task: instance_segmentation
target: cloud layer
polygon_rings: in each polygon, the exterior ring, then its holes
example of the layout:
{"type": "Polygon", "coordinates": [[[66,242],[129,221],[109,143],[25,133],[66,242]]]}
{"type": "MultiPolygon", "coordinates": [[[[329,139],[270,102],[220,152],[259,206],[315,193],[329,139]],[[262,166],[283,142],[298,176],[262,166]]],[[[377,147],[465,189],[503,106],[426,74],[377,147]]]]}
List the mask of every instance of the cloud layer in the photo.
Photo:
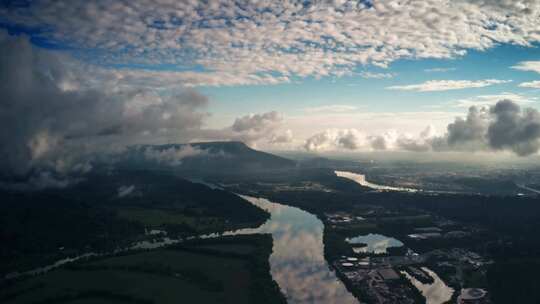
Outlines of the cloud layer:
{"type": "Polygon", "coordinates": [[[521,83],[520,82],[519,87],[528,88],[534,88],[539,89],[540,87],[540,81],[530,81],[532,82],[527,82],[521,83]]]}
{"type": "Polygon", "coordinates": [[[391,86],[387,89],[396,90],[408,91],[427,92],[457,90],[471,88],[478,88],[485,87],[493,85],[507,83],[512,81],[509,80],[486,79],[486,80],[471,81],[469,80],[432,80],[419,84],[391,86]]]}
{"type": "Polygon", "coordinates": [[[529,71],[533,72],[540,73],[540,61],[523,61],[514,66],[511,67],[514,69],[524,71],[529,71]]]}
{"type": "MultiPolygon", "coordinates": [[[[122,1],[95,1],[39,0],[17,5],[7,2],[0,7],[0,17],[5,24],[29,29],[37,39],[76,53],[81,58],[100,64],[152,66],[168,64],[181,71],[166,74],[158,73],[168,80],[175,79],[191,85],[207,84],[211,85],[288,82],[293,77],[339,75],[350,74],[357,65],[372,64],[384,67],[397,59],[452,58],[464,55],[469,49],[485,50],[502,43],[529,46],[540,41],[540,2],[532,0],[517,1],[503,0],[415,0],[397,1],[389,0],[367,1],[264,1],[250,2],[226,0],[206,1],[157,1],[144,0],[122,1]]],[[[527,62],[517,68],[538,71],[536,65],[527,62]]],[[[145,72],[137,72],[136,77],[144,77],[145,72]]]]}
{"type": "Polygon", "coordinates": [[[207,98],[194,91],[188,89],[179,91],[176,95],[162,96],[151,90],[138,88],[127,88],[111,90],[106,87],[92,88],[81,86],[73,79],[68,57],[61,57],[33,47],[25,37],[13,37],[0,32],[0,94],[1,98],[0,117],[0,166],[4,173],[24,174],[33,165],[47,161],[54,161],[54,166],[58,167],[67,166],[65,156],[70,157],[78,152],[88,153],[111,145],[126,145],[131,137],[160,137],[172,134],[178,135],[195,133],[200,128],[207,114],[203,111],[208,102],[207,98]],[[65,85],[71,83],[77,85],[65,85]]]}
{"type": "Polygon", "coordinates": [[[437,135],[433,128],[429,127],[416,136],[398,132],[394,130],[378,135],[368,135],[358,129],[333,129],[315,134],[306,140],[304,146],[305,150],[314,152],[344,150],[399,150],[419,152],[438,151],[510,151],[520,156],[525,156],[537,153],[540,149],[540,114],[536,109],[530,108],[523,109],[515,102],[508,100],[502,100],[489,107],[470,107],[466,118],[458,117],[448,125],[445,135],[437,135]]]}

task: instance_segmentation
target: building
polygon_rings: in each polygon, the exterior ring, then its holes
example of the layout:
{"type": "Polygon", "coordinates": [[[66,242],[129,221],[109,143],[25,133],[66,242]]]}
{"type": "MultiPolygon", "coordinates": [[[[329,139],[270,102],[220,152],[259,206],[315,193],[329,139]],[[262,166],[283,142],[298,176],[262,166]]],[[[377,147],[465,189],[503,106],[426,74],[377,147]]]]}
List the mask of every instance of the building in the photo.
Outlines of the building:
{"type": "Polygon", "coordinates": [[[382,268],[378,270],[379,275],[385,280],[392,280],[399,279],[399,275],[391,268],[382,268]]]}

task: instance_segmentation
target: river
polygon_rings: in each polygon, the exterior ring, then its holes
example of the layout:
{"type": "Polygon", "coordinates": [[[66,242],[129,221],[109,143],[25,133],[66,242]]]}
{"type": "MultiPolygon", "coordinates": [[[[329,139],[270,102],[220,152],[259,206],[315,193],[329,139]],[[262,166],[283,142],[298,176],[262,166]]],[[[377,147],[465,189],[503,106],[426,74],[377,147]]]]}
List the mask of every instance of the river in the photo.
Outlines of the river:
{"type": "MultiPolygon", "coordinates": [[[[244,199],[270,213],[270,218],[258,228],[249,228],[226,232],[222,234],[211,234],[200,237],[205,238],[210,238],[222,235],[271,234],[273,238],[273,251],[270,256],[269,261],[271,273],[289,303],[358,303],[357,299],[347,291],[344,285],[337,277],[335,273],[329,266],[324,257],[324,249],[323,238],[324,224],[314,215],[298,208],[272,202],[266,199],[247,196],[240,196],[244,199]]],[[[14,277],[44,273],[67,263],[91,256],[104,256],[108,254],[88,253],[78,257],[65,259],[50,265],[22,273],[16,273],[14,277]]],[[[154,249],[181,242],[182,240],[164,238],[158,242],[151,242],[147,241],[136,243],[127,248],[117,250],[116,252],[138,249],[154,249]]],[[[415,284],[429,298],[424,290],[415,284]]],[[[437,301],[430,301],[431,304],[437,301]]]]}
{"type": "Polygon", "coordinates": [[[354,296],[348,292],[343,284],[331,269],[324,258],[323,231],[325,225],[314,215],[297,208],[271,202],[267,199],[245,196],[241,196],[246,200],[270,213],[272,217],[260,227],[253,229],[246,229],[225,233],[225,235],[269,233],[273,238],[273,251],[269,260],[272,276],[278,284],[290,303],[358,303],[354,296]]]}
{"type": "Polygon", "coordinates": [[[361,185],[375,190],[390,191],[414,192],[418,192],[418,189],[401,187],[396,187],[376,184],[371,182],[367,181],[365,175],[344,171],[333,171],[337,176],[345,178],[352,180],[361,185]]]}

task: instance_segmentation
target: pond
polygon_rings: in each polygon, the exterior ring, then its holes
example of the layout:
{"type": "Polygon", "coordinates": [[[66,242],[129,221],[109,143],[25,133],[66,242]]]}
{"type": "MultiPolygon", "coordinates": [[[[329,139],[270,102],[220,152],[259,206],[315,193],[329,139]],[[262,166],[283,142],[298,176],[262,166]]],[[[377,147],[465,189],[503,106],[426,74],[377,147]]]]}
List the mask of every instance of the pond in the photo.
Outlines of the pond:
{"type": "Polygon", "coordinates": [[[394,238],[385,236],[380,234],[373,234],[369,233],[371,234],[356,236],[358,237],[348,238],[345,241],[351,244],[364,244],[367,246],[357,247],[353,247],[354,253],[368,253],[381,254],[386,253],[388,248],[393,247],[399,247],[404,246],[402,242],[394,238]]]}
{"type": "Polygon", "coordinates": [[[409,280],[422,294],[426,299],[426,304],[440,304],[445,303],[451,299],[454,292],[454,290],[446,285],[444,281],[433,271],[426,267],[420,268],[427,273],[433,278],[434,282],[431,284],[424,284],[408,273],[402,270],[402,272],[409,280]]]}

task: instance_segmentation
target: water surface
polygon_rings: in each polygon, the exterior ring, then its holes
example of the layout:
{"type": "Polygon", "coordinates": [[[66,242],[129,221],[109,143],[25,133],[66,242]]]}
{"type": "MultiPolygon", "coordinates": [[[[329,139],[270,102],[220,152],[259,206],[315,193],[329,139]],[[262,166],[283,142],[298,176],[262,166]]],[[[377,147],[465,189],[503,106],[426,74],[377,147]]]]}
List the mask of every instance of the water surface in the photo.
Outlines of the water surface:
{"type": "Polygon", "coordinates": [[[417,189],[401,187],[396,187],[376,184],[371,182],[367,181],[365,175],[344,171],[333,171],[337,176],[345,178],[352,180],[361,185],[375,190],[391,191],[412,192],[418,192],[419,190],[417,189]]]}
{"type": "Polygon", "coordinates": [[[241,234],[270,233],[273,238],[273,252],[269,259],[272,276],[278,284],[290,303],[358,303],[354,296],[348,292],[343,284],[329,267],[324,257],[323,234],[323,223],[314,215],[294,207],[287,206],[271,202],[265,199],[246,196],[241,196],[246,200],[267,211],[271,214],[271,218],[260,227],[252,229],[244,229],[224,234],[241,234]]]}
{"type": "Polygon", "coordinates": [[[421,268],[430,275],[435,281],[431,284],[424,284],[403,270],[402,272],[409,280],[422,294],[426,299],[426,304],[440,304],[445,303],[451,299],[454,292],[454,290],[446,285],[442,279],[433,271],[426,267],[421,268]]]}
{"type": "Polygon", "coordinates": [[[371,234],[356,236],[358,237],[348,238],[345,241],[351,244],[365,244],[368,246],[360,247],[354,247],[353,250],[357,253],[370,253],[381,254],[386,253],[388,248],[393,247],[399,247],[404,246],[402,242],[394,238],[385,236],[380,234],[371,234]]]}

